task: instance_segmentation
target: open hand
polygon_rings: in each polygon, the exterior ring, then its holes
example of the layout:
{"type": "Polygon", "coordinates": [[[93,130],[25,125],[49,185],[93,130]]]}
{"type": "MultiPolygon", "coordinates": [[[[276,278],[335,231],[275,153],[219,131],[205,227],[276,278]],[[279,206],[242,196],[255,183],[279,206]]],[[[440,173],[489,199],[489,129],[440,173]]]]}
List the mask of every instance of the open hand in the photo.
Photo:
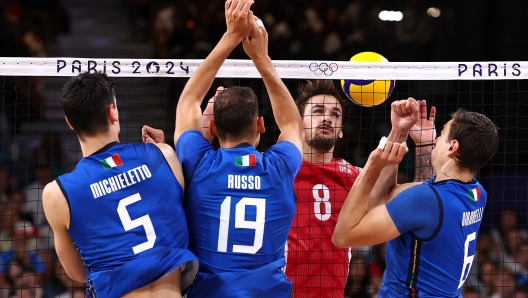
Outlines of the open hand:
{"type": "Polygon", "coordinates": [[[420,109],[420,116],[418,120],[415,124],[410,131],[410,135],[412,139],[416,145],[432,144],[436,138],[436,129],[434,123],[435,118],[436,114],[436,109],[433,105],[430,110],[429,117],[427,115],[427,106],[425,100],[419,101],[420,109]]]}
{"type": "Polygon", "coordinates": [[[227,34],[231,34],[237,37],[240,42],[247,34],[248,34],[252,27],[251,21],[253,20],[253,14],[250,8],[254,1],[255,0],[227,0],[225,3],[225,13],[227,29],[227,34]]]}
{"type": "Polygon", "coordinates": [[[253,60],[259,57],[268,57],[268,34],[265,28],[262,24],[262,21],[255,17],[251,20],[251,30],[248,35],[246,35],[242,41],[243,46],[244,50],[249,57],[253,60]]]}

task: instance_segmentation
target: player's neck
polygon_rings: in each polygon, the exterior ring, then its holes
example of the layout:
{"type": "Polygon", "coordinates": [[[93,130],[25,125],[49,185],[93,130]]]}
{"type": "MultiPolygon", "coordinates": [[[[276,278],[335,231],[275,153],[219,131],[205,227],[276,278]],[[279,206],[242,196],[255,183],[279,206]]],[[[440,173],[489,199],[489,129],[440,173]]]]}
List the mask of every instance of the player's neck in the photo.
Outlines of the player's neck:
{"type": "Polygon", "coordinates": [[[326,163],[331,161],[333,157],[333,146],[330,150],[326,151],[323,151],[317,150],[305,144],[304,148],[303,149],[303,159],[310,162],[317,163],[326,163]]]}
{"type": "Polygon", "coordinates": [[[84,158],[96,152],[108,144],[114,142],[119,142],[119,138],[110,134],[102,134],[95,136],[83,136],[83,138],[80,142],[81,150],[84,158]]]}
{"type": "Polygon", "coordinates": [[[239,145],[244,143],[248,143],[255,147],[255,143],[254,145],[251,140],[245,139],[238,139],[236,140],[219,140],[220,147],[223,148],[233,148],[239,145]]]}
{"type": "Polygon", "coordinates": [[[248,137],[247,136],[236,138],[231,137],[223,138],[218,137],[220,147],[228,149],[229,148],[233,148],[239,145],[244,143],[248,143],[255,147],[257,146],[260,139],[260,135],[259,134],[258,138],[248,137]]]}
{"type": "Polygon", "coordinates": [[[435,182],[446,180],[458,180],[464,182],[471,182],[474,177],[473,173],[467,170],[459,169],[456,165],[449,163],[439,169],[435,169],[436,177],[435,182]]]}

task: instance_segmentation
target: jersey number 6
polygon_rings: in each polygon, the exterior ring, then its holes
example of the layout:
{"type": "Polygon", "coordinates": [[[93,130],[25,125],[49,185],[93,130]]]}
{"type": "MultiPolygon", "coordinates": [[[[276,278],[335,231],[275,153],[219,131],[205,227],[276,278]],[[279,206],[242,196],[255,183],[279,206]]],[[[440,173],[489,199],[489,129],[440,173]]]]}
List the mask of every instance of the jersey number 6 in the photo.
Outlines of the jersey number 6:
{"type": "Polygon", "coordinates": [[[464,258],[464,263],[463,263],[461,276],[459,281],[459,285],[457,289],[461,288],[468,276],[471,269],[471,266],[473,262],[474,257],[474,253],[473,255],[468,255],[469,251],[469,243],[473,241],[476,241],[476,232],[473,232],[467,236],[464,246],[465,247],[464,258]],[[467,271],[466,269],[467,266],[467,271]]]}
{"type": "MultiPolygon", "coordinates": [[[[240,253],[254,254],[262,247],[263,243],[266,205],[266,200],[262,198],[254,198],[244,197],[235,205],[235,228],[251,229],[255,230],[253,245],[233,245],[232,251],[240,253]],[[246,211],[246,206],[255,206],[256,210],[256,217],[254,221],[248,221],[245,219],[246,211]]],[[[229,228],[231,216],[231,196],[227,196],[221,204],[219,229],[217,250],[220,252],[227,252],[229,232],[229,228]]]]}

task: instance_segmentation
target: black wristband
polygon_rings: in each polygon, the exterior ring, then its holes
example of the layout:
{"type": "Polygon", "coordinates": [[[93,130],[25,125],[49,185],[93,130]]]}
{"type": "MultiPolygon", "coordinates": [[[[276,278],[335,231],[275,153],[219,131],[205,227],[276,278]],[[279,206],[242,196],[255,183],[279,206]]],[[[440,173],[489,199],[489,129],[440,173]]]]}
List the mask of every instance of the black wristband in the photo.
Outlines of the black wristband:
{"type": "Polygon", "coordinates": [[[432,146],[435,144],[433,143],[427,143],[429,144],[416,145],[414,146],[418,148],[419,147],[423,147],[432,146]]]}

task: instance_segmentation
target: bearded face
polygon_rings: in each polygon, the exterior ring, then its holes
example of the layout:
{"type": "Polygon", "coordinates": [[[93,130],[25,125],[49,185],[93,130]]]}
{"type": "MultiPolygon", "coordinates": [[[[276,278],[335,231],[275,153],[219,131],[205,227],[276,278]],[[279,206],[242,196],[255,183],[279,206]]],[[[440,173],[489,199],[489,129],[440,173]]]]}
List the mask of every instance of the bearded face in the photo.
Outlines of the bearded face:
{"type": "Polygon", "coordinates": [[[337,139],[341,137],[342,119],[342,109],[337,99],[332,96],[324,95],[316,95],[310,99],[306,106],[304,111],[303,120],[305,131],[305,138],[307,145],[318,151],[330,151],[335,145],[337,139]]]}
{"type": "Polygon", "coordinates": [[[336,142],[336,138],[332,136],[328,136],[324,134],[320,133],[316,131],[313,136],[310,137],[307,133],[305,136],[307,144],[318,151],[328,151],[330,150],[334,147],[336,142]]]}

